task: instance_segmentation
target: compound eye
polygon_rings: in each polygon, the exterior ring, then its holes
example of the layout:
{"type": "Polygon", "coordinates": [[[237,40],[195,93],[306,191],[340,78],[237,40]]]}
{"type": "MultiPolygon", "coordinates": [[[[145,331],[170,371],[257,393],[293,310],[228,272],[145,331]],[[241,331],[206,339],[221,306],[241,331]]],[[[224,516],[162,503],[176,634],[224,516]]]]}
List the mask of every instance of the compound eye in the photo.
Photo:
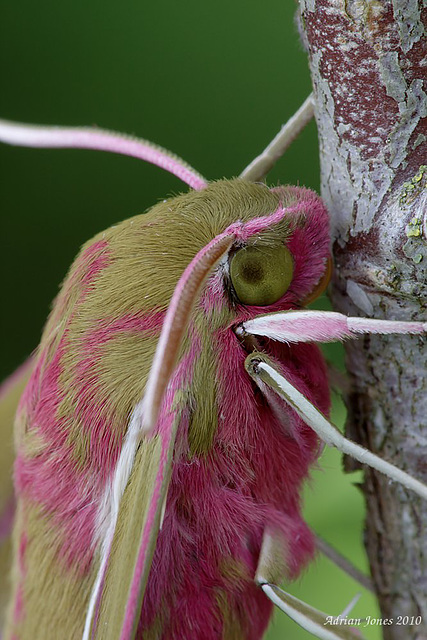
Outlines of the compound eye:
{"type": "Polygon", "coordinates": [[[287,290],[291,282],[293,274],[293,260],[290,252],[282,243],[275,246],[251,246],[240,249],[233,254],[230,261],[230,278],[236,294],[240,302],[247,305],[266,306],[272,304],[280,299],[287,290]]]}

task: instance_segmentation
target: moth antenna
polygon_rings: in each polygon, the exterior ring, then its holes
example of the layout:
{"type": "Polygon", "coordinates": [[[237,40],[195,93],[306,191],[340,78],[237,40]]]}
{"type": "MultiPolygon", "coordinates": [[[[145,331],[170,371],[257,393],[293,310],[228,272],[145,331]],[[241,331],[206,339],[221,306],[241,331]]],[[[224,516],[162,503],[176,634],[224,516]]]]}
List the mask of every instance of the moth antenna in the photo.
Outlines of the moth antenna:
{"type": "Polygon", "coordinates": [[[369,576],[366,575],[362,572],[349,560],[323,539],[316,535],[315,540],[317,549],[326,557],[330,560],[339,568],[365,588],[375,594],[375,590],[372,581],[369,576]]]}
{"type": "Polygon", "coordinates": [[[286,150],[303,129],[314,116],[314,97],[311,93],[298,110],[288,121],[260,155],[255,158],[241,173],[240,177],[254,182],[262,180],[269,173],[276,163],[284,154],[286,150]]]}
{"type": "Polygon", "coordinates": [[[277,394],[291,406],[295,411],[316,433],[327,445],[335,447],[342,452],[375,469],[414,492],[423,498],[427,500],[427,486],[393,465],[377,456],[363,447],[344,437],[335,425],[329,422],[321,412],[301,393],[273,366],[265,355],[260,353],[252,353],[246,358],[245,367],[262,392],[265,385],[275,390],[277,394]]]}
{"type": "Polygon", "coordinates": [[[346,625],[330,625],[326,622],[328,618],[343,617],[341,616],[329,616],[323,612],[314,608],[303,601],[282,590],[281,588],[274,584],[265,583],[260,585],[267,597],[279,608],[298,624],[314,636],[322,640],[364,640],[359,632],[346,625]]]}
{"type": "Polygon", "coordinates": [[[12,145],[29,147],[52,148],[73,148],[105,151],[142,159],[163,169],[174,175],[195,190],[201,190],[207,186],[207,181],[194,169],[178,156],[163,148],[146,140],[111,131],[96,128],[80,127],[41,126],[0,120],[0,141],[12,145]]]}
{"type": "Polygon", "coordinates": [[[235,235],[226,231],[216,237],[196,254],[177,283],[166,314],[148,378],[143,404],[143,428],[146,433],[151,433],[154,428],[161,404],[181,343],[194,304],[203,283],[215,265],[230,248],[235,239],[235,235]]]}

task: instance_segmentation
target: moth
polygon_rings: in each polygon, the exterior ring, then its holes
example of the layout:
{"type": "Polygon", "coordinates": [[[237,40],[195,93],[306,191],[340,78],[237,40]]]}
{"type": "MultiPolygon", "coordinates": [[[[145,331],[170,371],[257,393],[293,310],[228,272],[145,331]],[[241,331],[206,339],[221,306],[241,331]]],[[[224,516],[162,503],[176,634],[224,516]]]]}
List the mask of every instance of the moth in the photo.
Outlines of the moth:
{"type": "Polygon", "coordinates": [[[330,400],[325,363],[316,343],[353,338],[365,333],[425,333],[427,323],[374,320],[305,309],[327,287],[332,265],[328,214],[320,198],[307,188],[288,186],[272,187],[258,181],[313,113],[311,97],[270,146],[239,178],[210,183],[177,156],[146,141],[98,129],[39,127],[0,121],[0,141],[27,146],[89,148],[136,156],[178,175],[191,189],[98,234],[82,247],[59,292],[35,356],[6,383],[1,397],[4,425],[17,402],[18,390],[25,385],[15,419],[15,473],[16,510],[10,502],[1,519],[4,532],[14,523],[12,579],[4,639],[62,638],[104,639],[257,639],[263,636],[275,604],[318,638],[361,638],[348,627],[325,627],[325,615],[280,589],[279,583],[292,581],[315,554],[315,537],[301,517],[300,490],[326,442],[427,498],[425,485],[344,437],[328,420],[330,400]]]}

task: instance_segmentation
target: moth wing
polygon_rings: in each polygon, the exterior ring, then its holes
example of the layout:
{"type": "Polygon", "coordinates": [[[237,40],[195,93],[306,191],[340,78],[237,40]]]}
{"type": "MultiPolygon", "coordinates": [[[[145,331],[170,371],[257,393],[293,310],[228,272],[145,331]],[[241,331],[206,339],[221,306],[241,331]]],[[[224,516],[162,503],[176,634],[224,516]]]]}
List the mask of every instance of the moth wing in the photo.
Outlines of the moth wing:
{"type": "Polygon", "coordinates": [[[14,513],[13,482],[13,462],[14,458],[13,431],[14,419],[20,398],[30,376],[33,364],[32,359],[28,359],[25,363],[18,368],[11,376],[4,381],[0,387],[0,439],[1,443],[0,450],[0,577],[3,577],[0,581],[0,629],[3,622],[3,614],[7,601],[10,585],[7,579],[11,562],[11,551],[10,536],[14,513]]]}
{"type": "Polygon", "coordinates": [[[93,615],[92,633],[89,637],[99,640],[130,640],[135,636],[145,590],[162,518],[172,466],[172,460],[176,434],[182,412],[177,410],[170,413],[167,427],[149,439],[143,440],[136,453],[132,471],[121,501],[117,523],[111,545],[108,551],[108,561],[93,615]]]}

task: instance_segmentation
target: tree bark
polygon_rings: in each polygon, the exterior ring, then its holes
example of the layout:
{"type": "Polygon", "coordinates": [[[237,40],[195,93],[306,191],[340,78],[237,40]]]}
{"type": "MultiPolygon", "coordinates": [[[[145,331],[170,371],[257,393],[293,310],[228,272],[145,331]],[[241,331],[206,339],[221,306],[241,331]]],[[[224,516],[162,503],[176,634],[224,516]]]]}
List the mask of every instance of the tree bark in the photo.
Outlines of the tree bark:
{"type": "MultiPolygon", "coordinates": [[[[315,96],[321,160],[321,192],[332,218],[333,246],[336,267],[332,290],[332,302],[336,309],[347,314],[392,319],[427,320],[427,81],[427,0],[299,0],[299,20],[302,36],[308,50],[315,96]]],[[[348,401],[348,435],[427,484],[427,339],[418,337],[371,337],[347,344],[346,353],[348,371],[352,381],[352,393],[348,401]]],[[[394,624],[383,628],[386,640],[427,640],[427,505],[420,499],[375,472],[366,470],[364,488],[368,510],[365,541],[383,618],[393,618],[394,624]],[[398,625],[399,616],[422,616],[421,625],[398,625]]]]}

